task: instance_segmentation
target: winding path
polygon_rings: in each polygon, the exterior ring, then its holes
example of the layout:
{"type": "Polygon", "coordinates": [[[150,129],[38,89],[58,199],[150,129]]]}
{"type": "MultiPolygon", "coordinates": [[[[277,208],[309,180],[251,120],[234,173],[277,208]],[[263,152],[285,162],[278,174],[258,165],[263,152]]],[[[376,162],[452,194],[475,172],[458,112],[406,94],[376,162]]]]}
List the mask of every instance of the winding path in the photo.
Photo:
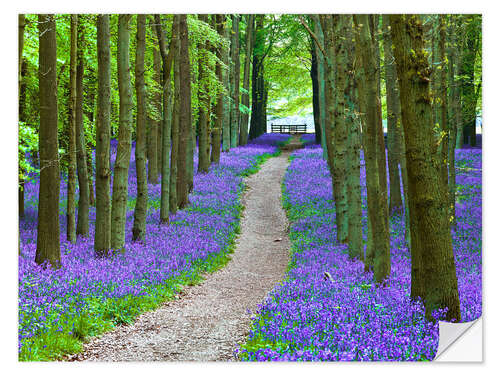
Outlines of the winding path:
{"type": "Polygon", "coordinates": [[[263,164],[259,172],[246,178],[245,182],[248,189],[243,193],[242,202],[245,207],[241,220],[241,229],[231,261],[222,269],[210,275],[199,285],[185,288],[175,300],[166,302],[158,309],[144,313],[132,325],[119,327],[86,343],[82,353],[69,357],[68,360],[87,361],[230,361],[236,359],[233,352],[236,346],[243,343],[250,327],[251,317],[273,287],[283,280],[289,258],[290,241],[286,232],[288,223],[281,204],[281,183],[288,165],[289,150],[300,147],[296,137],[280,156],[271,158],[263,164]]]}

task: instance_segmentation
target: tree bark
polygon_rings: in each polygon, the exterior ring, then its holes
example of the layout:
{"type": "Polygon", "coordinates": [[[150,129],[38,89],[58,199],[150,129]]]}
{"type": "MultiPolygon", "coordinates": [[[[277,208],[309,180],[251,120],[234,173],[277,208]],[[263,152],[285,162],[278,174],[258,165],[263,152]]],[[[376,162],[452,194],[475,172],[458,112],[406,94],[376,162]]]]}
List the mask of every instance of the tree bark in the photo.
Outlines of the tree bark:
{"type": "MultiPolygon", "coordinates": [[[[215,126],[212,131],[211,163],[219,164],[220,158],[221,135],[223,123],[223,98],[224,94],[222,90],[218,92],[216,107],[216,115],[215,126]]],[[[218,14],[214,17],[216,17],[216,24],[217,32],[222,36],[224,32],[223,15],[218,14]]],[[[216,66],[216,76],[219,81],[223,86],[223,80],[222,67],[219,61],[217,61],[216,66]]],[[[218,60],[222,60],[222,47],[218,47],[216,51],[216,55],[218,60]]]]}
{"type": "Polygon", "coordinates": [[[239,33],[239,23],[240,15],[231,15],[232,22],[231,41],[231,78],[232,76],[231,85],[232,97],[231,114],[230,137],[230,147],[233,148],[238,146],[239,130],[239,120],[240,116],[239,105],[240,70],[239,33]]]}
{"type": "MultiPolygon", "coordinates": [[[[318,69],[318,83],[317,81],[318,89],[319,115],[319,120],[321,131],[321,143],[323,151],[323,159],[327,159],[327,152],[326,137],[325,130],[326,118],[325,87],[325,81],[323,77],[325,76],[325,60],[323,55],[316,44],[314,47],[316,52],[318,69]]],[[[319,16],[316,14],[310,16],[314,19],[315,34],[317,37],[319,44],[324,46],[324,37],[319,16]]]]}
{"type": "MultiPolygon", "coordinates": [[[[148,123],[149,127],[148,138],[148,179],[149,183],[156,184],[158,183],[159,171],[161,165],[159,156],[161,153],[160,121],[156,118],[150,117],[148,123]]],[[[153,48],[153,58],[154,80],[159,90],[161,87],[161,67],[160,54],[157,48],[153,48]]],[[[157,113],[162,113],[161,105],[161,93],[154,91],[151,98],[153,105],[156,107],[157,113]]]]}
{"type": "MultiPolygon", "coordinates": [[[[249,101],[250,79],[250,72],[251,56],[253,55],[254,31],[254,25],[255,15],[251,14],[247,16],[247,26],[245,38],[245,58],[244,69],[243,88],[244,90],[241,97],[242,105],[249,109],[250,106],[249,101]]],[[[246,145],[248,141],[248,127],[249,113],[245,112],[240,114],[240,134],[239,145],[246,145]]]]}
{"type": "MultiPolygon", "coordinates": [[[[229,151],[230,147],[230,134],[231,130],[230,117],[231,105],[230,100],[231,96],[230,79],[230,47],[222,46],[222,60],[223,64],[222,71],[222,81],[224,89],[223,100],[222,125],[222,151],[225,152],[229,151]]],[[[227,15],[222,13],[222,32],[220,35],[228,42],[230,42],[230,31],[228,25],[227,15]]]]}
{"type": "Polygon", "coordinates": [[[112,210],[111,246],[113,249],[124,250],[125,240],[125,231],[128,191],[128,175],[130,162],[131,150],[133,115],[132,89],[131,87],[129,49],[130,39],[130,28],[129,24],[131,16],[126,14],[120,14],[118,17],[118,32],[117,55],[119,97],[120,101],[119,114],[118,142],[113,181],[112,210]]]}
{"type": "Polygon", "coordinates": [[[256,24],[255,31],[252,70],[252,108],[249,138],[253,139],[266,132],[267,121],[265,113],[266,111],[264,103],[265,103],[264,64],[264,52],[265,38],[263,26],[264,16],[260,14],[256,16],[256,24]]]}
{"type": "MultiPolygon", "coordinates": [[[[19,86],[19,122],[25,122],[25,101],[26,85],[23,78],[26,76],[26,63],[23,57],[24,33],[26,24],[25,15],[20,13],[18,16],[19,29],[18,42],[18,58],[19,68],[18,72],[19,86]]],[[[19,177],[18,196],[18,212],[20,218],[24,217],[24,179],[19,177]]],[[[26,157],[23,153],[19,153],[19,162],[26,157]]],[[[22,175],[25,173],[20,167],[19,174],[22,175]]]]}
{"type": "Polygon", "coordinates": [[[76,115],[76,82],[77,48],[77,35],[78,15],[72,13],[70,24],[71,35],[70,38],[70,96],[69,117],[67,133],[68,141],[68,175],[67,192],[66,233],[67,240],[71,243],[76,243],[75,209],[76,201],[76,115]]]}
{"type": "Polygon", "coordinates": [[[392,50],[392,42],[390,36],[390,32],[388,15],[383,15],[383,37],[385,74],[386,90],[387,116],[387,151],[390,187],[389,214],[401,213],[403,208],[401,192],[401,182],[399,169],[401,154],[401,148],[400,144],[401,140],[399,116],[400,109],[399,106],[399,99],[396,87],[396,75],[392,50]]]}
{"type": "Polygon", "coordinates": [[[78,28],[78,45],[76,75],[76,108],[75,112],[76,130],[76,150],[79,191],[78,210],[76,234],[81,236],[88,237],[89,233],[89,196],[90,192],[87,165],[87,151],[85,134],[83,120],[83,89],[84,67],[84,41],[85,31],[80,14],[78,28]]]}
{"type": "Polygon", "coordinates": [[[135,71],[135,84],[137,103],[136,132],[136,144],[135,153],[136,165],[137,187],[137,195],[134,213],[134,221],[132,230],[133,236],[133,241],[139,240],[145,243],[146,221],[146,217],[148,202],[147,169],[146,171],[146,94],[144,73],[145,73],[144,61],[145,49],[146,27],[146,14],[139,14],[137,17],[137,32],[136,36],[137,42],[136,48],[135,71]]]}
{"type": "MultiPolygon", "coordinates": [[[[208,51],[210,47],[210,43],[207,41],[204,43],[200,43],[198,47],[199,54],[198,69],[199,79],[198,100],[200,104],[199,107],[199,136],[198,159],[198,173],[207,173],[210,165],[209,154],[208,133],[209,119],[208,115],[210,104],[210,99],[208,95],[208,51]]],[[[208,23],[208,15],[199,15],[199,20],[208,23]]]]}
{"type": "Polygon", "coordinates": [[[178,206],[180,210],[188,204],[189,185],[188,180],[188,157],[191,156],[188,151],[191,133],[191,87],[188,34],[187,19],[187,15],[179,15],[179,30],[180,52],[179,69],[180,89],[179,112],[179,150],[178,165],[177,188],[178,206]]]}
{"type": "MultiPolygon", "coordinates": [[[[424,51],[423,28],[418,15],[390,15],[392,39],[395,47],[394,51],[400,90],[400,97],[406,149],[411,225],[416,227],[415,233],[418,240],[423,269],[420,274],[424,285],[424,301],[427,319],[433,320],[432,313],[437,308],[448,308],[446,319],[460,321],[460,307],[455,266],[446,198],[446,188],[441,177],[437,156],[433,151],[435,139],[433,129],[429,82],[430,68],[424,51]]],[[[412,264],[414,260],[412,251],[412,264]]]]}
{"type": "MultiPolygon", "coordinates": [[[[356,47],[359,51],[363,70],[358,85],[360,96],[364,96],[361,112],[365,115],[361,116],[366,127],[363,130],[364,155],[366,167],[366,178],[368,201],[368,218],[370,222],[373,247],[373,254],[367,254],[368,258],[372,257],[373,263],[375,282],[382,283],[390,274],[391,265],[390,260],[388,217],[387,192],[383,187],[381,180],[381,169],[385,167],[385,163],[381,166],[379,154],[381,145],[382,126],[380,112],[380,99],[378,95],[377,68],[376,56],[369,28],[369,17],[365,15],[353,15],[357,29],[356,38],[356,47]]],[[[371,265],[371,259],[367,260],[371,265]]],[[[385,151],[383,157],[385,162],[385,151]]]]}
{"type": "MultiPolygon", "coordinates": [[[[161,19],[159,15],[155,15],[156,32],[161,54],[163,71],[162,81],[163,89],[162,141],[161,164],[162,165],[161,188],[160,215],[160,223],[168,223],[169,218],[170,172],[171,127],[171,115],[172,110],[171,95],[171,82],[170,80],[173,56],[173,49],[171,45],[167,55],[165,35],[161,25],[161,19]]],[[[179,15],[174,15],[175,19],[179,15]]],[[[171,44],[174,38],[172,37],[171,44]]]]}
{"type": "Polygon", "coordinates": [[[170,168],[170,197],[169,202],[170,208],[170,212],[174,214],[177,212],[178,204],[178,195],[177,191],[178,177],[179,137],[180,89],[181,80],[180,79],[180,52],[179,29],[179,19],[175,15],[172,27],[172,53],[174,54],[173,63],[173,72],[174,90],[173,107],[171,125],[171,145],[170,168]]]}
{"type": "Polygon", "coordinates": [[[58,116],[56,63],[57,62],[56,24],[54,15],[42,14],[38,16],[39,44],[39,89],[40,111],[39,142],[40,172],[40,183],[38,207],[37,242],[35,261],[38,265],[48,262],[54,267],[60,267],[60,248],[59,203],[60,181],[58,147],[58,116]]]}
{"type": "Polygon", "coordinates": [[[362,202],[360,178],[360,133],[361,125],[358,118],[354,104],[355,92],[354,61],[354,50],[352,22],[352,15],[339,15],[339,21],[341,26],[338,43],[342,44],[345,50],[339,54],[345,56],[345,71],[346,79],[345,94],[346,102],[345,123],[347,135],[346,166],[347,203],[348,209],[347,213],[348,219],[348,251],[350,258],[357,258],[364,261],[362,227],[362,202]]]}
{"type": "Polygon", "coordinates": [[[98,68],[98,86],[97,109],[96,134],[96,213],[94,248],[97,255],[102,256],[108,255],[111,245],[111,210],[110,187],[111,172],[110,161],[110,139],[111,135],[110,118],[111,103],[110,100],[111,75],[110,54],[110,24],[109,15],[99,15],[97,18],[97,46],[98,68]]]}

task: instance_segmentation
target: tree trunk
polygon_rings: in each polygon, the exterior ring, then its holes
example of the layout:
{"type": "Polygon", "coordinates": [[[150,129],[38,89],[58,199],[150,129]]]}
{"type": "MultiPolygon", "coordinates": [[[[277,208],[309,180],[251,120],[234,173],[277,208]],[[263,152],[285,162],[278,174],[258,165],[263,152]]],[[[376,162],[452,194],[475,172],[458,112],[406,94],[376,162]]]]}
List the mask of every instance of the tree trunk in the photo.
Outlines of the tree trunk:
{"type": "MultiPolygon", "coordinates": [[[[437,46],[437,63],[435,68],[438,72],[436,75],[436,97],[438,100],[436,104],[436,119],[439,124],[440,132],[438,147],[438,159],[440,163],[440,172],[443,185],[447,187],[448,185],[448,155],[449,131],[447,117],[448,100],[447,95],[447,84],[446,80],[447,70],[445,52],[446,27],[444,16],[443,14],[438,15],[437,46]]],[[[446,200],[448,201],[448,190],[445,189],[446,200]]]]}
{"type": "MultiPolygon", "coordinates": [[[[247,16],[247,26],[245,38],[245,60],[244,67],[243,92],[241,97],[242,105],[249,109],[250,72],[251,55],[253,55],[254,33],[254,25],[255,15],[251,14],[247,16]]],[[[248,128],[249,112],[244,113],[240,114],[240,134],[239,145],[246,145],[248,140],[248,128]]]]}
{"type": "Polygon", "coordinates": [[[178,205],[179,209],[184,208],[188,203],[189,184],[188,183],[188,149],[191,133],[191,81],[190,74],[189,47],[187,20],[187,15],[179,15],[179,22],[180,59],[179,64],[180,92],[179,109],[179,150],[178,165],[177,188],[178,205]]]}
{"type": "Polygon", "coordinates": [[[97,46],[98,68],[98,86],[97,109],[96,134],[96,212],[94,250],[98,256],[108,255],[111,245],[111,210],[110,187],[111,172],[110,161],[110,139],[111,135],[110,118],[110,111],[111,107],[110,96],[111,81],[110,48],[110,28],[109,15],[99,15],[97,19],[97,46]]]}
{"type": "MultiPolygon", "coordinates": [[[[212,130],[211,162],[218,164],[220,160],[221,135],[223,123],[223,98],[224,94],[223,91],[219,91],[217,99],[216,110],[216,117],[215,126],[212,130]]],[[[225,16],[219,14],[215,16],[216,18],[216,24],[217,32],[222,36],[224,31],[223,18],[225,16]]],[[[217,60],[216,67],[216,77],[223,86],[223,79],[222,68],[221,64],[217,60]]],[[[219,61],[222,59],[222,47],[218,47],[216,51],[216,55],[219,61]]]]}
{"type": "MultiPolygon", "coordinates": [[[[161,26],[161,19],[159,15],[155,15],[156,32],[162,58],[163,74],[162,80],[163,90],[163,105],[162,128],[162,150],[161,163],[162,167],[161,188],[160,217],[160,223],[168,223],[169,218],[170,172],[171,127],[172,106],[171,99],[171,83],[170,79],[173,56],[173,49],[171,45],[167,54],[165,35],[161,26]]],[[[178,16],[174,15],[174,22],[178,16]]],[[[171,44],[174,38],[172,38],[171,44]]]]}
{"type": "MultiPolygon", "coordinates": [[[[366,177],[368,205],[368,218],[371,223],[371,232],[373,247],[373,262],[375,282],[382,283],[390,274],[391,265],[390,258],[387,194],[384,190],[381,180],[380,151],[380,147],[382,128],[380,112],[380,100],[378,93],[376,56],[369,28],[369,20],[367,15],[353,15],[357,29],[356,38],[356,47],[359,51],[363,70],[359,82],[359,94],[363,97],[361,110],[363,114],[362,119],[365,126],[363,133],[364,154],[366,169],[366,177]]],[[[367,257],[372,255],[367,253],[367,257]]]]}
{"type": "MultiPolygon", "coordinates": [[[[161,122],[157,118],[150,117],[148,123],[149,127],[148,138],[148,179],[149,183],[156,184],[158,183],[159,169],[161,165],[159,156],[161,152],[160,124],[161,122]]],[[[153,48],[153,58],[154,80],[159,90],[161,87],[161,67],[160,54],[157,48],[153,48]]],[[[151,98],[154,106],[156,107],[157,113],[161,113],[161,93],[154,91],[151,98]]]]}
{"type": "MultiPolygon", "coordinates": [[[[200,43],[198,47],[199,52],[198,69],[199,79],[198,100],[200,104],[199,107],[199,136],[198,159],[198,173],[207,173],[210,165],[209,156],[208,132],[209,120],[208,114],[210,105],[210,99],[208,95],[208,68],[207,64],[208,60],[208,52],[210,44],[207,40],[205,43],[200,43]]],[[[208,15],[199,15],[199,20],[208,23],[208,15]]]]}
{"type": "MultiPolygon", "coordinates": [[[[461,80],[462,114],[463,123],[458,132],[457,141],[465,143],[475,147],[476,143],[475,123],[476,117],[476,102],[474,80],[474,68],[478,47],[478,35],[480,35],[474,21],[474,15],[465,15],[465,25],[462,26],[465,30],[462,60],[460,66],[459,76],[461,80]]],[[[458,145],[457,148],[462,148],[462,145],[458,145]]]]}
{"type": "Polygon", "coordinates": [[[396,75],[392,50],[392,42],[390,36],[390,32],[388,15],[383,15],[383,37],[385,74],[386,90],[387,116],[387,148],[390,190],[389,212],[391,215],[395,213],[402,213],[403,205],[401,194],[401,182],[399,168],[401,154],[400,139],[400,129],[401,125],[399,121],[399,99],[396,88],[396,75]]]}
{"type": "Polygon", "coordinates": [[[129,49],[130,39],[130,29],[129,23],[131,15],[121,14],[118,17],[118,32],[117,55],[119,97],[120,101],[119,114],[118,142],[113,181],[112,212],[111,245],[113,249],[124,250],[125,240],[125,231],[128,191],[128,175],[130,162],[131,150],[133,115],[132,89],[131,87],[129,49]]]}
{"type": "MultiPolygon", "coordinates": [[[[323,159],[327,159],[327,150],[325,130],[326,120],[325,85],[325,81],[323,77],[325,76],[325,61],[324,56],[320,53],[319,48],[315,45],[316,54],[318,58],[317,60],[318,66],[318,83],[317,81],[318,89],[319,115],[319,119],[321,131],[321,143],[323,151],[323,159]]],[[[315,28],[315,33],[318,39],[319,45],[324,45],[324,37],[321,25],[319,16],[315,14],[310,16],[313,17],[315,28]]]]}
{"type": "Polygon", "coordinates": [[[60,248],[59,203],[60,181],[58,147],[58,116],[56,64],[57,63],[56,23],[54,15],[43,14],[38,16],[39,44],[39,89],[40,111],[39,142],[40,172],[40,183],[38,207],[37,242],[35,262],[39,265],[48,261],[53,267],[60,267],[60,248]]]}
{"type": "Polygon", "coordinates": [[[240,15],[232,15],[231,52],[231,79],[232,102],[231,115],[230,138],[230,146],[233,148],[238,146],[239,130],[239,120],[240,116],[239,105],[240,70],[239,33],[239,23],[240,15]]]}
{"type": "Polygon", "coordinates": [[[457,124],[461,113],[460,102],[460,91],[457,87],[459,82],[456,78],[455,73],[458,69],[458,59],[459,61],[457,44],[456,15],[451,15],[449,36],[450,38],[450,44],[448,53],[449,69],[448,68],[449,77],[450,97],[448,101],[449,105],[449,131],[450,131],[448,148],[449,170],[449,191],[450,219],[452,227],[456,225],[456,214],[455,210],[456,190],[455,150],[457,138],[457,124]]]}
{"type": "MultiPolygon", "coordinates": [[[[231,106],[230,99],[231,95],[230,82],[230,48],[223,46],[222,49],[222,61],[224,65],[222,68],[222,83],[225,90],[223,95],[222,130],[222,151],[225,152],[229,151],[230,147],[230,116],[231,106]]],[[[228,25],[227,15],[222,13],[222,31],[220,34],[228,43],[230,40],[230,31],[228,25]]]]}
{"type": "Polygon", "coordinates": [[[144,62],[145,49],[146,27],[146,14],[137,15],[137,37],[135,68],[135,84],[137,103],[136,134],[136,146],[135,151],[137,184],[137,195],[134,216],[134,221],[132,230],[133,236],[133,241],[138,240],[145,242],[146,222],[146,217],[148,201],[147,171],[146,168],[146,99],[145,80],[144,75],[145,71],[144,62]]]}
{"type": "Polygon", "coordinates": [[[352,16],[348,15],[341,15],[339,16],[343,30],[338,43],[344,44],[345,52],[340,54],[345,56],[345,67],[346,81],[345,94],[347,110],[345,117],[345,123],[347,134],[346,166],[347,196],[347,205],[349,209],[347,212],[348,220],[348,250],[350,258],[357,258],[364,261],[363,247],[362,224],[362,200],[360,178],[360,131],[361,125],[356,115],[356,110],[354,106],[355,89],[354,68],[354,50],[352,22],[352,16]]]}
{"type": "Polygon", "coordinates": [[[171,119],[171,145],[170,168],[170,199],[169,197],[170,212],[174,214],[177,212],[178,204],[178,195],[177,191],[178,177],[179,138],[180,88],[180,52],[179,29],[179,19],[175,15],[172,28],[172,53],[174,53],[173,64],[174,97],[173,109],[171,119]]]}
{"type": "Polygon", "coordinates": [[[66,237],[71,244],[76,242],[75,208],[76,204],[76,115],[76,82],[77,48],[77,35],[78,15],[72,14],[70,24],[71,35],[70,40],[70,96],[69,117],[67,133],[68,141],[68,173],[67,196],[67,211],[66,215],[67,227],[66,237]]]}
{"type": "Polygon", "coordinates": [[[87,165],[87,151],[83,119],[83,89],[84,67],[84,38],[85,32],[82,20],[80,14],[78,28],[78,43],[76,77],[76,107],[75,111],[76,131],[76,150],[79,191],[78,210],[76,234],[81,236],[88,237],[89,233],[89,185],[87,165]]]}
{"type": "Polygon", "coordinates": [[[264,57],[263,53],[265,42],[265,38],[263,26],[264,15],[260,14],[256,16],[256,22],[253,53],[252,76],[252,108],[249,138],[253,139],[261,135],[266,131],[267,121],[265,115],[264,96],[265,98],[264,75],[264,57]]]}
{"type": "MultiPolygon", "coordinates": [[[[19,83],[19,121],[24,123],[25,121],[26,84],[23,79],[26,75],[26,62],[23,58],[24,33],[26,22],[24,14],[18,14],[18,20],[19,26],[18,45],[19,53],[18,57],[19,69],[18,73],[19,83]]],[[[20,177],[19,179],[18,194],[18,212],[20,218],[24,217],[24,179],[20,177]]],[[[19,153],[19,164],[25,157],[24,153],[19,153]]],[[[19,174],[24,175],[25,171],[19,168],[19,174]]],[[[18,142],[22,142],[20,138],[18,142]]]]}
{"type": "Polygon", "coordinates": [[[429,77],[430,71],[424,48],[422,23],[417,15],[390,15],[392,39],[395,47],[394,52],[400,89],[401,106],[406,148],[411,226],[415,225],[423,267],[422,277],[425,288],[424,299],[427,319],[432,319],[432,312],[438,308],[448,308],[446,319],[460,321],[460,307],[456,275],[446,197],[446,186],[441,178],[440,167],[433,152],[434,136],[432,120],[432,112],[429,88],[429,77]]]}

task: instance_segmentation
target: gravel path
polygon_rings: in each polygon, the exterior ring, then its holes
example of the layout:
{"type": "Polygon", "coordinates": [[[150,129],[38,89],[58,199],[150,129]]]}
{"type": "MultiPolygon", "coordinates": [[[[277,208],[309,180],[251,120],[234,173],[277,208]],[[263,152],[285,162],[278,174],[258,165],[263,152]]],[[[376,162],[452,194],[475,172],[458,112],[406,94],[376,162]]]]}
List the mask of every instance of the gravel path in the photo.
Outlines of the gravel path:
{"type": "Polygon", "coordinates": [[[141,314],[133,325],[119,327],[85,344],[83,353],[72,356],[67,360],[88,361],[230,361],[235,359],[233,352],[237,345],[244,342],[250,327],[250,318],[272,289],[283,279],[289,259],[290,242],[286,233],[288,222],[281,205],[281,182],[289,163],[287,150],[278,157],[271,158],[263,164],[259,172],[246,178],[245,183],[248,188],[242,196],[244,208],[241,220],[241,230],[232,259],[223,269],[206,276],[206,280],[198,285],[185,288],[176,300],[166,302],[159,309],[141,314]]]}

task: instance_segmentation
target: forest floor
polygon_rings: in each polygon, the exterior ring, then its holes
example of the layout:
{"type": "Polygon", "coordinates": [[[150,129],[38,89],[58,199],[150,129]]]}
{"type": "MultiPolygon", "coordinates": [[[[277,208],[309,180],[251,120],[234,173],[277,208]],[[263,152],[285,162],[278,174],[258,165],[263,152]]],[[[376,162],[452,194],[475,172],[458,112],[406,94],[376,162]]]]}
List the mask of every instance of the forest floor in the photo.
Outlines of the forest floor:
{"type": "Polygon", "coordinates": [[[140,315],[134,324],[121,326],[101,336],[91,338],[84,346],[83,352],[69,357],[70,361],[225,361],[237,360],[233,349],[245,342],[250,326],[252,316],[271,290],[284,278],[289,259],[290,240],[287,232],[289,224],[281,200],[281,183],[289,163],[290,151],[301,146],[298,136],[294,138],[278,157],[271,158],[263,164],[259,172],[246,178],[242,202],[245,208],[241,220],[241,232],[237,239],[231,261],[222,269],[210,275],[200,284],[185,288],[174,300],[166,302],[159,308],[140,315]]]}

